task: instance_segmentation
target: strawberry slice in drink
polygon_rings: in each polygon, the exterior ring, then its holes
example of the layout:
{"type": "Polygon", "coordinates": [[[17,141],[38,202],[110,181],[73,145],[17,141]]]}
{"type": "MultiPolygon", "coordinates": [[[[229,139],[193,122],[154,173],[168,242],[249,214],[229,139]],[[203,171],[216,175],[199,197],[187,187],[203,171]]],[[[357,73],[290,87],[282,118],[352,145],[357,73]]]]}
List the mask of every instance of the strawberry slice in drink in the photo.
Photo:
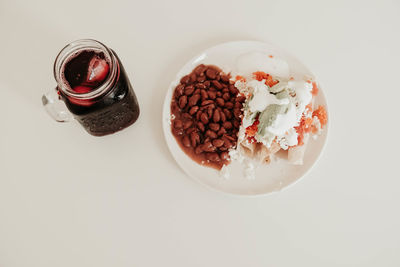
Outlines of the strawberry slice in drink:
{"type": "Polygon", "coordinates": [[[76,86],[73,89],[73,91],[79,94],[84,94],[89,92],[93,89],[91,87],[80,85],[76,86]]]}
{"type": "Polygon", "coordinates": [[[85,85],[95,85],[97,86],[101,84],[106,78],[109,72],[109,65],[106,60],[102,59],[97,56],[94,56],[90,61],[89,63],[87,76],[86,80],[85,85]]]}
{"type": "MultiPolygon", "coordinates": [[[[93,101],[85,99],[81,99],[72,97],[69,97],[70,102],[77,105],[84,106],[89,106],[93,104],[93,101]]],[[[73,89],[74,92],[80,94],[85,94],[91,92],[93,88],[87,86],[79,85],[77,87],[76,85],[73,89]]]]}

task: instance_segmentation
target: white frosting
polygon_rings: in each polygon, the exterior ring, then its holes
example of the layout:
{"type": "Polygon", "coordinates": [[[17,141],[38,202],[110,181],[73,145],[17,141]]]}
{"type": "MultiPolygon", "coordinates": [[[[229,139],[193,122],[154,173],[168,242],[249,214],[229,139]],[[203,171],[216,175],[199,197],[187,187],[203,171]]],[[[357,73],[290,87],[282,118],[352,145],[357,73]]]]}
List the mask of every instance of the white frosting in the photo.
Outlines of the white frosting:
{"type": "MultiPolygon", "coordinates": [[[[236,88],[242,93],[247,96],[247,100],[244,106],[244,114],[238,135],[238,143],[248,142],[246,134],[246,129],[254,123],[255,117],[263,112],[271,105],[280,105],[282,108],[271,107],[264,117],[262,123],[267,125],[264,131],[258,131],[255,136],[256,141],[270,147],[273,142],[277,142],[282,150],[288,150],[288,159],[293,164],[302,164],[302,159],[304,152],[305,146],[297,146],[298,142],[298,134],[295,129],[299,124],[303,116],[309,118],[313,118],[313,124],[317,129],[319,134],[321,131],[321,124],[317,117],[312,117],[312,111],[305,108],[312,102],[312,84],[303,80],[295,80],[280,76],[279,83],[271,88],[265,84],[265,80],[257,81],[251,74],[255,71],[253,67],[250,71],[250,66],[254,66],[253,62],[247,66],[245,63],[254,56],[254,53],[240,59],[242,70],[240,74],[245,77],[247,81],[239,80],[235,82],[236,88]]],[[[228,151],[232,160],[236,160],[244,164],[243,175],[248,179],[255,179],[255,167],[254,162],[247,158],[239,145],[237,149],[228,151]]],[[[270,70],[267,70],[268,64],[264,62],[264,65],[255,69],[274,75],[277,80],[277,75],[270,70]]],[[[303,140],[306,144],[310,134],[305,134],[303,140]]],[[[221,170],[221,175],[224,175],[225,170],[221,170]]],[[[275,157],[271,155],[271,161],[275,157]]],[[[260,56],[256,53],[257,57],[252,58],[254,59],[260,56]]]]}
{"type": "Polygon", "coordinates": [[[237,161],[242,162],[244,158],[242,154],[241,155],[237,149],[232,149],[230,150],[229,151],[229,155],[231,159],[232,160],[233,160],[237,161]]]}
{"type": "Polygon", "coordinates": [[[312,98],[312,92],[311,94],[312,88],[312,84],[304,81],[295,81],[291,80],[293,81],[288,81],[288,86],[292,91],[296,93],[295,100],[297,104],[297,119],[300,120],[302,115],[305,110],[306,105],[307,105],[311,102],[312,98]]]}
{"type": "Polygon", "coordinates": [[[288,111],[284,114],[278,114],[276,119],[277,120],[273,121],[272,125],[266,128],[269,132],[277,136],[284,135],[288,130],[292,128],[298,124],[298,122],[295,105],[292,102],[289,106],[288,111]]]}
{"type": "Polygon", "coordinates": [[[249,101],[248,105],[251,112],[261,112],[268,106],[274,104],[282,105],[287,104],[289,103],[289,99],[286,98],[282,99],[278,99],[275,95],[270,93],[268,89],[268,86],[266,85],[264,80],[262,81],[253,80],[247,83],[247,87],[251,88],[252,90],[253,98],[249,101]]]}
{"type": "Polygon", "coordinates": [[[253,97],[247,101],[244,112],[244,116],[241,127],[239,131],[239,141],[245,140],[245,129],[253,124],[254,120],[254,115],[265,110],[268,106],[273,104],[282,105],[288,105],[288,109],[286,113],[277,115],[275,119],[266,129],[265,133],[262,137],[257,133],[255,137],[257,141],[262,143],[269,148],[273,140],[277,140],[282,149],[288,149],[289,147],[297,145],[297,134],[294,127],[298,126],[303,115],[311,117],[312,112],[305,109],[308,104],[312,101],[312,84],[303,80],[285,80],[281,79],[277,85],[273,86],[271,90],[277,93],[285,89],[289,94],[288,98],[278,99],[275,94],[270,93],[269,87],[265,83],[265,81],[259,81],[252,79],[247,82],[239,81],[235,84],[239,90],[247,95],[251,94],[253,97]]]}
{"type": "Polygon", "coordinates": [[[246,94],[248,93],[248,89],[246,85],[246,82],[239,80],[237,80],[234,85],[235,85],[236,88],[242,93],[246,94]]]}
{"type": "Polygon", "coordinates": [[[252,125],[253,124],[253,120],[250,118],[248,118],[245,116],[242,121],[242,124],[244,128],[246,128],[252,125]]]}
{"type": "Polygon", "coordinates": [[[278,142],[282,149],[287,150],[289,147],[294,146],[298,144],[298,135],[295,129],[293,128],[291,129],[290,129],[282,136],[278,137],[278,142]]]}

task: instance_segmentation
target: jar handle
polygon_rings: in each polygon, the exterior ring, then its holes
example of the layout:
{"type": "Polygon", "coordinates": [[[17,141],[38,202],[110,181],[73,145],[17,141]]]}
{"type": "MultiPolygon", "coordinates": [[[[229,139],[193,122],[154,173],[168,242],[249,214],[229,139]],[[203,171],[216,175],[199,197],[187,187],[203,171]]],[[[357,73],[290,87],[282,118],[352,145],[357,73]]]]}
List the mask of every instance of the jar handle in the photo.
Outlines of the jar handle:
{"type": "Polygon", "coordinates": [[[57,88],[54,90],[52,90],[46,93],[42,96],[42,103],[46,111],[52,118],[58,122],[68,122],[72,120],[73,119],[73,115],[69,112],[64,102],[59,97],[57,88]]]}

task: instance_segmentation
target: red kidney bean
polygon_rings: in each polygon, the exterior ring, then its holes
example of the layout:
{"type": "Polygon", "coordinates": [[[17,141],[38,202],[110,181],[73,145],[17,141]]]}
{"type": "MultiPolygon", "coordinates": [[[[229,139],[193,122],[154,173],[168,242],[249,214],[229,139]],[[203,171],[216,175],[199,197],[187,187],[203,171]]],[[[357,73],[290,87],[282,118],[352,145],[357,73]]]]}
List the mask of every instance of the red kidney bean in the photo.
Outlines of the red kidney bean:
{"type": "Polygon", "coordinates": [[[182,119],[189,120],[193,119],[192,118],[192,116],[188,113],[183,113],[182,115],[182,119]]]}
{"type": "Polygon", "coordinates": [[[202,83],[198,83],[195,85],[197,89],[206,89],[206,86],[202,83]]]}
{"type": "Polygon", "coordinates": [[[209,119],[206,113],[202,113],[200,117],[201,122],[204,124],[208,124],[209,120],[209,119]]]}
{"type": "Polygon", "coordinates": [[[195,150],[195,154],[201,154],[203,151],[202,146],[200,145],[196,147],[195,150]]]}
{"type": "Polygon", "coordinates": [[[198,75],[205,73],[203,72],[208,68],[203,64],[201,64],[199,65],[192,71],[198,75]]]}
{"type": "Polygon", "coordinates": [[[237,108],[241,109],[242,108],[242,104],[239,102],[235,102],[234,107],[237,108]]]}
{"type": "Polygon", "coordinates": [[[229,86],[228,87],[230,88],[228,89],[233,91],[234,89],[238,90],[237,89],[235,86],[233,82],[233,85],[231,82],[229,86]]]}
{"type": "Polygon", "coordinates": [[[223,109],[224,114],[225,114],[227,119],[231,119],[232,118],[232,114],[229,110],[225,108],[226,109],[223,109]]]}
{"type": "Polygon", "coordinates": [[[210,105],[208,104],[212,104],[215,102],[212,100],[206,100],[201,102],[201,106],[210,105]]]}
{"type": "Polygon", "coordinates": [[[194,89],[196,90],[192,93],[195,94],[200,94],[201,90],[202,89],[194,89]]]}
{"type": "Polygon", "coordinates": [[[209,88],[211,84],[211,82],[207,80],[207,81],[204,82],[204,85],[207,87],[205,88],[209,88]]]}
{"type": "Polygon", "coordinates": [[[196,116],[195,116],[197,121],[199,121],[201,116],[202,112],[200,109],[196,114],[196,116]]]}
{"type": "Polygon", "coordinates": [[[206,109],[211,109],[209,108],[214,109],[215,108],[215,104],[213,103],[206,105],[201,108],[206,109]]]}
{"type": "Polygon", "coordinates": [[[209,107],[207,110],[207,114],[209,119],[211,119],[213,114],[214,108],[213,107],[209,107]]]}
{"type": "Polygon", "coordinates": [[[226,121],[226,117],[225,113],[220,111],[221,121],[224,122],[226,121]]]}
{"type": "Polygon", "coordinates": [[[176,135],[180,136],[184,134],[184,130],[182,129],[175,129],[175,131],[176,135]]]}
{"type": "Polygon", "coordinates": [[[229,76],[227,75],[221,75],[221,79],[224,83],[228,83],[229,81],[229,76]]]}
{"type": "Polygon", "coordinates": [[[233,107],[234,106],[232,102],[225,102],[225,107],[228,109],[232,109],[233,107]]]}
{"type": "Polygon", "coordinates": [[[216,149],[212,144],[210,141],[205,142],[202,146],[202,150],[208,152],[214,152],[216,149]]]}
{"type": "Polygon", "coordinates": [[[223,87],[223,85],[219,82],[216,80],[215,80],[211,81],[211,82],[215,88],[218,88],[216,89],[221,90],[223,87]]]}
{"type": "Polygon", "coordinates": [[[235,120],[233,123],[233,125],[235,128],[239,128],[240,126],[240,125],[239,121],[235,120]]]}
{"type": "Polygon", "coordinates": [[[184,135],[182,139],[182,144],[186,147],[190,147],[191,145],[189,138],[189,137],[188,135],[184,135]]]}
{"type": "Polygon", "coordinates": [[[212,142],[213,145],[218,148],[222,146],[223,146],[224,142],[222,139],[214,139],[212,142]]]}
{"type": "Polygon", "coordinates": [[[233,147],[233,145],[231,141],[224,136],[222,138],[223,142],[224,140],[224,144],[223,146],[228,149],[232,147],[233,147]]]}
{"type": "Polygon", "coordinates": [[[224,93],[225,95],[225,93],[229,94],[229,89],[228,88],[224,88],[223,90],[222,88],[222,93],[224,93]]]}
{"type": "Polygon", "coordinates": [[[242,112],[240,108],[235,108],[233,111],[233,113],[235,117],[236,118],[240,118],[242,112]]]}
{"type": "Polygon", "coordinates": [[[229,101],[231,98],[230,94],[228,93],[224,93],[222,97],[225,101],[229,101]]]}
{"type": "Polygon", "coordinates": [[[222,135],[226,134],[226,132],[225,128],[221,127],[223,128],[220,128],[220,129],[217,133],[218,136],[222,136],[222,135]]]}
{"type": "MultiPolygon", "coordinates": [[[[231,143],[224,143],[224,144],[223,148],[227,149],[224,151],[227,151],[235,146],[231,143]]],[[[222,146],[221,148],[219,148],[221,151],[222,146]]]]}
{"type": "Polygon", "coordinates": [[[213,116],[213,120],[215,123],[219,122],[221,117],[220,118],[220,113],[218,109],[217,108],[214,112],[213,116]]]}
{"type": "Polygon", "coordinates": [[[215,71],[217,73],[221,72],[221,69],[218,67],[214,65],[208,65],[208,68],[215,71]]]}
{"type": "Polygon", "coordinates": [[[178,105],[177,101],[173,100],[171,102],[171,114],[178,114],[180,111],[180,109],[178,105]]]}
{"type": "Polygon", "coordinates": [[[218,132],[220,128],[220,125],[217,123],[210,123],[209,126],[210,129],[215,132],[218,132]]]}
{"type": "Polygon", "coordinates": [[[176,87],[175,91],[175,95],[176,97],[180,97],[184,92],[184,85],[180,84],[176,87]]]}
{"type": "Polygon", "coordinates": [[[202,89],[201,92],[202,99],[203,101],[207,99],[208,98],[208,94],[206,90],[204,89],[202,89]]]}
{"type": "Polygon", "coordinates": [[[181,120],[177,119],[175,120],[174,121],[174,128],[179,129],[181,129],[183,126],[183,124],[181,120]]]}
{"type": "Polygon", "coordinates": [[[190,135],[191,143],[192,147],[196,147],[196,143],[197,145],[200,141],[200,137],[198,133],[194,132],[193,131],[190,135]]]}
{"type": "Polygon", "coordinates": [[[243,103],[246,99],[246,97],[242,95],[241,95],[237,97],[236,100],[238,102],[243,103]]]}
{"type": "Polygon", "coordinates": [[[189,76],[190,76],[190,81],[193,83],[197,81],[197,77],[196,73],[192,72],[189,76]]]}
{"type": "Polygon", "coordinates": [[[182,110],[186,105],[187,103],[187,97],[188,96],[184,95],[180,97],[179,100],[179,106],[182,110]]]}
{"type": "Polygon", "coordinates": [[[221,97],[222,95],[222,93],[221,92],[217,92],[216,95],[217,97],[221,97]]]}
{"type": "Polygon", "coordinates": [[[236,96],[239,92],[239,91],[234,85],[230,85],[229,88],[230,93],[234,96],[236,96]]]}
{"type": "Polygon", "coordinates": [[[198,129],[202,132],[206,131],[205,130],[205,127],[203,123],[202,122],[198,122],[197,125],[198,129]]]}
{"type": "Polygon", "coordinates": [[[197,104],[198,100],[199,101],[201,97],[199,94],[195,94],[189,98],[189,106],[193,106],[197,104]]]}
{"type": "Polygon", "coordinates": [[[214,91],[208,91],[208,97],[211,99],[215,99],[217,95],[218,94],[214,91]]]}
{"type": "Polygon", "coordinates": [[[188,95],[192,95],[195,89],[193,85],[188,85],[187,87],[186,85],[185,92],[184,90],[185,95],[190,96],[188,95]]]}
{"type": "Polygon", "coordinates": [[[229,121],[227,121],[222,124],[222,125],[225,129],[230,130],[228,129],[232,129],[233,126],[231,122],[229,121]]]}
{"type": "Polygon", "coordinates": [[[204,75],[205,74],[202,75],[197,77],[197,82],[203,82],[207,79],[206,78],[204,75]]]}
{"type": "Polygon", "coordinates": [[[235,140],[235,138],[229,135],[225,135],[225,139],[226,138],[231,141],[234,142],[235,140]]]}
{"type": "Polygon", "coordinates": [[[210,68],[209,67],[206,71],[206,73],[205,73],[208,78],[211,79],[215,79],[217,76],[217,72],[214,70],[210,68]]]}
{"type": "Polygon", "coordinates": [[[217,138],[217,134],[214,132],[210,130],[207,130],[205,134],[206,136],[212,138],[210,139],[214,139],[217,138]]]}
{"type": "Polygon", "coordinates": [[[188,128],[186,131],[186,134],[190,134],[195,131],[197,130],[193,127],[190,127],[192,128],[188,128]]]}
{"type": "Polygon", "coordinates": [[[194,115],[199,109],[199,107],[197,106],[192,106],[189,111],[190,116],[191,115],[194,115]]]}
{"type": "Polygon", "coordinates": [[[183,77],[182,77],[180,81],[181,84],[188,84],[190,81],[190,77],[191,76],[187,75],[183,77]]]}
{"type": "Polygon", "coordinates": [[[183,123],[183,129],[188,129],[189,127],[193,125],[193,121],[186,121],[184,122],[183,123]]]}
{"type": "Polygon", "coordinates": [[[214,152],[215,153],[206,153],[206,158],[210,161],[215,162],[219,162],[220,160],[220,158],[218,154],[214,152]]]}
{"type": "Polygon", "coordinates": [[[223,107],[225,103],[225,100],[222,98],[216,98],[216,102],[219,106],[223,107]]]}

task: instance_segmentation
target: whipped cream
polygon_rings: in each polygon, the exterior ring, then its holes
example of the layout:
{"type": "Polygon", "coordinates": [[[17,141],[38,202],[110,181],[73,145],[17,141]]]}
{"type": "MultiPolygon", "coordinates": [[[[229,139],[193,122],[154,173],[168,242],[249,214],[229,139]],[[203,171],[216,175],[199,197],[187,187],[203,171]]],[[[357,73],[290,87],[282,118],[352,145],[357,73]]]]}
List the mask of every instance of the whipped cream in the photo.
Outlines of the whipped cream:
{"type": "Polygon", "coordinates": [[[312,98],[312,94],[311,92],[313,87],[311,83],[303,81],[289,81],[288,80],[287,85],[289,89],[290,90],[295,93],[295,101],[294,101],[297,105],[297,116],[298,120],[300,120],[302,115],[305,110],[306,105],[307,105],[311,102],[312,98]]]}
{"type": "Polygon", "coordinates": [[[283,135],[297,124],[298,124],[298,119],[296,110],[295,105],[291,103],[288,108],[287,112],[283,114],[278,114],[275,120],[273,121],[271,126],[268,126],[266,130],[271,133],[277,136],[279,136],[283,135]]]}
{"type": "Polygon", "coordinates": [[[248,81],[237,81],[235,85],[241,93],[250,96],[245,105],[244,110],[244,116],[242,125],[239,131],[239,139],[245,139],[245,129],[253,124],[257,116],[260,122],[255,137],[258,142],[262,143],[269,148],[275,139],[282,148],[286,150],[290,147],[297,145],[297,134],[294,127],[298,126],[302,117],[307,111],[306,107],[312,100],[312,84],[308,82],[300,80],[288,80],[280,79],[278,84],[270,87],[265,84],[265,80],[260,81],[253,79],[248,79],[248,81]]]}
{"type": "Polygon", "coordinates": [[[290,100],[286,98],[282,99],[277,99],[276,95],[272,94],[269,92],[269,88],[265,83],[265,81],[251,80],[251,81],[247,83],[247,87],[250,88],[250,92],[251,90],[253,96],[251,98],[248,103],[249,110],[252,112],[262,112],[269,105],[275,104],[280,105],[288,104],[290,100]]]}

